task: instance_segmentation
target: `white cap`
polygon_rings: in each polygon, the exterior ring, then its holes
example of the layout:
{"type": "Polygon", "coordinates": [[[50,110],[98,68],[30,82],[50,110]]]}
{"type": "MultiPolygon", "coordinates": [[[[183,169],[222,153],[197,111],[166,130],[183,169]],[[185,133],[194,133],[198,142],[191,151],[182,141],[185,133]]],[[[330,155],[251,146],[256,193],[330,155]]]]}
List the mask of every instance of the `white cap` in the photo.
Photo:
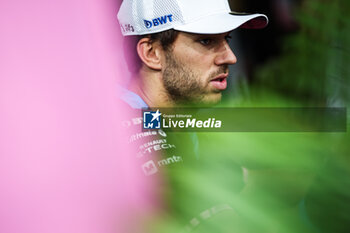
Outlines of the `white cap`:
{"type": "Polygon", "coordinates": [[[239,27],[256,29],[265,27],[268,22],[268,18],[262,14],[249,14],[232,12],[229,5],[228,0],[124,0],[118,13],[118,19],[124,36],[133,35],[139,35],[150,34],[172,29],[191,33],[204,34],[218,34],[231,31],[239,27]]]}

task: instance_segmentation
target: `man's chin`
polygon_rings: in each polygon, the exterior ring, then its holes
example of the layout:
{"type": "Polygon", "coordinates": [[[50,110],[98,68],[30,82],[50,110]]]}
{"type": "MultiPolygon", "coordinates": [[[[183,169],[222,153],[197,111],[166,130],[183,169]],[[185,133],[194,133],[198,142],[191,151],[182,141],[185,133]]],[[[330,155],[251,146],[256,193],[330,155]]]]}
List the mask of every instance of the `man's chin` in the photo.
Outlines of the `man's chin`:
{"type": "Polygon", "coordinates": [[[221,92],[219,93],[214,93],[206,95],[201,98],[196,100],[191,103],[190,103],[186,105],[191,105],[195,107],[210,107],[215,105],[219,103],[220,103],[222,96],[221,92]]]}
{"type": "Polygon", "coordinates": [[[205,96],[204,97],[202,101],[203,103],[208,104],[214,105],[219,103],[221,101],[222,97],[222,92],[213,92],[215,93],[211,93],[205,96]]]}

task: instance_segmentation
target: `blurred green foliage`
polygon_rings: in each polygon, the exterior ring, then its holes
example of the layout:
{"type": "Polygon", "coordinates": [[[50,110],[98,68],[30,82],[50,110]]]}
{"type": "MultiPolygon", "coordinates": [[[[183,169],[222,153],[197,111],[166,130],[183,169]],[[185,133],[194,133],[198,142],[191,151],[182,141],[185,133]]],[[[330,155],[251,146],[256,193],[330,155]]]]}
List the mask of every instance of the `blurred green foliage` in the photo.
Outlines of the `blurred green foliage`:
{"type": "MultiPolygon", "coordinates": [[[[172,168],[167,171],[169,186],[166,198],[168,202],[167,213],[153,225],[153,232],[248,233],[306,233],[310,232],[329,233],[345,233],[350,231],[350,133],[197,133],[199,144],[199,160],[193,154],[193,149],[188,143],[188,139],[180,133],[175,133],[171,136],[177,138],[188,147],[183,148],[184,166],[172,168]]],[[[243,96],[243,101],[234,100],[235,106],[244,107],[294,107],[301,106],[344,107],[350,104],[350,0],[308,0],[303,2],[296,12],[300,26],[299,32],[288,37],[284,42],[283,54],[256,71],[257,82],[250,89],[249,96],[243,96]]],[[[222,105],[232,107],[232,102],[222,105]]]]}
{"type": "MultiPolygon", "coordinates": [[[[200,156],[198,160],[191,154],[183,155],[189,159],[184,160],[184,166],[169,169],[168,174],[171,189],[167,197],[169,204],[169,218],[160,220],[163,225],[158,232],[181,232],[188,227],[184,232],[221,232],[225,233],[282,232],[315,232],[305,224],[299,212],[299,204],[305,197],[314,180],[327,162],[327,158],[332,152],[328,135],[322,135],[315,133],[258,133],[199,133],[200,151],[200,156]]],[[[180,132],[173,136],[182,137],[180,132]]]]}
{"type": "Polygon", "coordinates": [[[342,105],[350,101],[350,33],[350,2],[346,0],[309,0],[303,2],[300,9],[296,13],[300,24],[300,28],[299,32],[286,38],[283,49],[283,55],[270,62],[256,72],[259,88],[268,88],[282,94],[295,98],[305,105],[317,106],[342,105]]]}

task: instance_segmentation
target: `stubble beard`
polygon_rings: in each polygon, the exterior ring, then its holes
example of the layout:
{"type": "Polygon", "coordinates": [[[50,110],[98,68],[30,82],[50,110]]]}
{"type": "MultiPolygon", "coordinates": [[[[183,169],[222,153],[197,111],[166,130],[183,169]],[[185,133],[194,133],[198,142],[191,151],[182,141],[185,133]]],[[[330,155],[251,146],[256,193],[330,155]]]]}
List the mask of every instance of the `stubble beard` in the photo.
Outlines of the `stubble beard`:
{"type": "MultiPolygon", "coordinates": [[[[227,72],[229,66],[225,65],[221,66],[218,71],[210,73],[208,77],[198,77],[192,69],[188,65],[184,64],[177,60],[174,56],[170,50],[166,54],[166,66],[163,73],[163,83],[168,95],[170,100],[177,105],[198,104],[209,104],[209,105],[217,103],[221,98],[221,94],[219,100],[212,102],[210,101],[208,102],[205,97],[209,94],[207,88],[210,80],[220,74],[227,72]]],[[[217,92],[220,94],[220,91],[217,92]]]]}

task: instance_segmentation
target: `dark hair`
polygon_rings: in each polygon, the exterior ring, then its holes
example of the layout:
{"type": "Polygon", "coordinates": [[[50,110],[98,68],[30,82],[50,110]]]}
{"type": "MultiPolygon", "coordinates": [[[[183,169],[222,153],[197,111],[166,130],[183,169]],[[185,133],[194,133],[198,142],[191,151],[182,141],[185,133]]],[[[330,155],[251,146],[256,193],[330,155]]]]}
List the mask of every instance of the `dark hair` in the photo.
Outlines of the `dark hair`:
{"type": "Polygon", "coordinates": [[[159,41],[161,45],[164,50],[169,50],[171,46],[177,38],[179,31],[173,30],[175,29],[171,29],[169,30],[157,33],[138,36],[126,36],[124,39],[123,50],[124,48],[124,54],[128,67],[129,71],[134,74],[138,72],[142,66],[142,62],[138,55],[136,48],[137,44],[141,38],[150,38],[151,42],[159,41]]]}

